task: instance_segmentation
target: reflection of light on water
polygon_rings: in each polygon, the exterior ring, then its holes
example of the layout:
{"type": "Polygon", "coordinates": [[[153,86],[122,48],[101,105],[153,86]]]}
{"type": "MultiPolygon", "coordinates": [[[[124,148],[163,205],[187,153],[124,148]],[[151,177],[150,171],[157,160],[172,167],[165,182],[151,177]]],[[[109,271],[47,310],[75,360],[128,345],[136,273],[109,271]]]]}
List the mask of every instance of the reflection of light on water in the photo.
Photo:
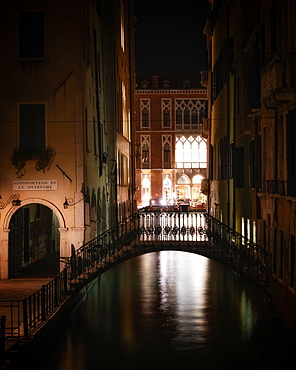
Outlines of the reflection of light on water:
{"type": "Polygon", "coordinates": [[[151,298],[153,297],[155,288],[153,284],[153,279],[157,278],[156,277],[157,271],[157,253],[150,253],[139,257],[139,261],[141,265],[141,275],[140,288],[142,292],[140,305],[141,309],[144,314],[151,314],[153,311],[153,301],[151,298]]]}
{"type": "Polygon", "coordinates": [[[250,338],[253,329],[254,323],[254,318],[252,304],[250,298],[246,297],[246,292],[242,290],[240,300],[240,316],[242,331],[244,334],[246,338],[250,338]]]}
{"type": "Polygon", "coordinates": [[[208,259],[198,255],[181,252],[167,251],[160,252],[160,290],[161,298],[160,303],[162,311],[172,310],[176,321],[178,341],[180,336],[187,340],[186,332],[192,338],[192,331],[196,330],[195,337],[199,342],[204,341],[202,333],[207,331],[207,318],[205,312],[206,304],[205,287],[208,277],[208,259]]]}

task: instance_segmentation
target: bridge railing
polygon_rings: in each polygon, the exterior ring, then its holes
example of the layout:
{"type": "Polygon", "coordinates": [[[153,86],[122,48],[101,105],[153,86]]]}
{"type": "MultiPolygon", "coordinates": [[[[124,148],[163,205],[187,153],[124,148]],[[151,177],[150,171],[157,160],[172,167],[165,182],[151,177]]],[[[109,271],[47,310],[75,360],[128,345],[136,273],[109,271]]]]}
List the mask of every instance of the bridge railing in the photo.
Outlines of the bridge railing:
{"type": "Polygon", "coordinates": [[[245,274],[251,278],[256,282],[267,292],[270,285],[271,268],[271,254],[255,242],[247,238],[229,227],[213,217],[204,212],[162,212],[141,210],[138,214],[139,222],[139,233],[138,244],[144,246],[161,245],[175,242],[181,246],[187,245],[195,245],[196,251],[208,256],[225,264],[237,271],[245,274]],[[206,250],[201,251],[201,247],[206,248],[206,250]]]}
{"type": "Polygon", "coordinates": [[[139,243],[150,242],[154,242],[158,243],[172,241],[181,242],[190,242],[203,241],[207,240],[205,216],[203,212],[192,212],[168,211],[162,212],[152,211],[148,211],[144,209],[144,210],[138,212],[139,238],[139,243]]]}
{"type": "Polygon", "coordinates": [[[249,276],[267,291],[270,285],[271,271],[271,254],[266,249],[255,242],[242,235],[208,214],[205,214],[207,227],[206,226],[209,244],[214,247],[219,251],[221,256],[225,255],[225,259],[229,258],[229,263],[240,272],[244,272],[249,276]]]}
{"type": "Polygon", "coordinates": [[[141,209],[137,213],[124,220],[117,225],[85,244],[77,250],[73,247],[71,257],[61,258],[65,263],[64,269],[51,281],[29,297],[21,300],[0,300],[0,313],[1,317],[0,334],[0,351],[3,350],[3,335],[6,339],[13,337],[27,337],[33,334],[65,301],[71,293],[85,284],[113,263],[124,259],[125,253],[129,253],[132,244],[144,245],[148,243],[156,245],[160,245],[167,242],[177,244],[188,244],[197,251],[200,246],[207,249],[209,257],[220,261],[239,271],[245,272],[262,286],[268,288],[271,256],[266,250],[228,227],[214,218],[202,212],[147,212],[141,209]]]}
{"type": "Polygon", "coordinates": [[[138,221],[137,214],[136,214],[129,217],[107,231],[85,244],[77,250],[73,247],[71,257],[64,259],[66,263],[67,279],[70,285],[75,284],[82,280],[87,279],[93,274],[97,272],[98,267],[104,267],[120,253],[124,247],[130,245],[136,237],[138,233],[138,221]]]}
{"type": "Polygon", "coordinates": [[[92,275],[122,252],[134,239],[138,229],[137,224],[138,220],[135,214],[87,243],[78,249],[73,248],[71,257],[61,257],[61,261],[65,262],[65,267],[55,278],[31,295],[23,299],[0,299],[0,354],[4,353],[6,343],[9,338],[20,338],[29,337],[41,327],[44,323],[65,301],[69,295],[79,287],[79,283],[83,282],[83,279],[91,279],[92,275]]]}

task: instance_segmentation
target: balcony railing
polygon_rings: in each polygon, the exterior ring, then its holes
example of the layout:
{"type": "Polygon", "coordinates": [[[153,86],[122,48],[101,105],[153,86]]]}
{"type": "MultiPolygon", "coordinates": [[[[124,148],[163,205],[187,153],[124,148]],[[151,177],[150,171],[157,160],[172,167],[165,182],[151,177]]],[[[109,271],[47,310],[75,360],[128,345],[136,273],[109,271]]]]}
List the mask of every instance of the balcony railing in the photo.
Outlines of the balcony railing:
{"type": "MultiPolygon", "coordinates": [[[[162,162],[162,168],[165,169],[206,169],[207,167],[207,162],[162,162]]],[[[142,162],[141,168],[144,169],[151,169],[153,168],[151,162],[142,162]]]]}
{"type": "Polygon", "coordinates": [[[207,168],[207,162],[176,162],[176,167],[174,168],[185,169],[194,169],[203,168],[207,168]]]}

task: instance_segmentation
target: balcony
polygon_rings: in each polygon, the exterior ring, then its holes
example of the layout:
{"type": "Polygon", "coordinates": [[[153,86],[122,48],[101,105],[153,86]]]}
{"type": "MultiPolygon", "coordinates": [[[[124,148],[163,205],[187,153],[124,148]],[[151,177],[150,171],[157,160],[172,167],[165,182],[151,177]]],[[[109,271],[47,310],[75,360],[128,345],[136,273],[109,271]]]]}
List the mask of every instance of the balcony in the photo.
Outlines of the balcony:
{"type": "Polygon", "coordinates": [[[289,101],[294,101],[295,87],[295,57],[294,53],[287,53],[283,54],[273,54],[264,64],[261,69],[261,100],[271,107],[278,107],[285,103],[289,103],[289,101]]]}
{"type": "Polygon", "coordinates": [[[196,169],[207,168],[207,162],[176,162],[175,164],[175,168],[178,169],[196,169]]]}
{"type": "MultiPolygon", "coordinates": [[[[162,162],[162,169],[206,169],[207,167],[207,162],[162,162]]],[[[151,162],[142,162],[141,165],[141,169],[154,169],[157,167],[152,167],[151,162]]]]}

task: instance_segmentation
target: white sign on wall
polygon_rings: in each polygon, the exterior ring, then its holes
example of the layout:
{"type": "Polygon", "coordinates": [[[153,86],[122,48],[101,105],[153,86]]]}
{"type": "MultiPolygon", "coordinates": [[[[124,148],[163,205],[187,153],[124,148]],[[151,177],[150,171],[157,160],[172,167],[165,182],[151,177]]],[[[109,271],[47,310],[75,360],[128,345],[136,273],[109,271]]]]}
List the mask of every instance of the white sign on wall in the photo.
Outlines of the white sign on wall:
{"type": "Polygon", "coordinates": [[[13,190],[57,190],[57,180],[16,180],[18,181],[13,181],[13,190]]]}

